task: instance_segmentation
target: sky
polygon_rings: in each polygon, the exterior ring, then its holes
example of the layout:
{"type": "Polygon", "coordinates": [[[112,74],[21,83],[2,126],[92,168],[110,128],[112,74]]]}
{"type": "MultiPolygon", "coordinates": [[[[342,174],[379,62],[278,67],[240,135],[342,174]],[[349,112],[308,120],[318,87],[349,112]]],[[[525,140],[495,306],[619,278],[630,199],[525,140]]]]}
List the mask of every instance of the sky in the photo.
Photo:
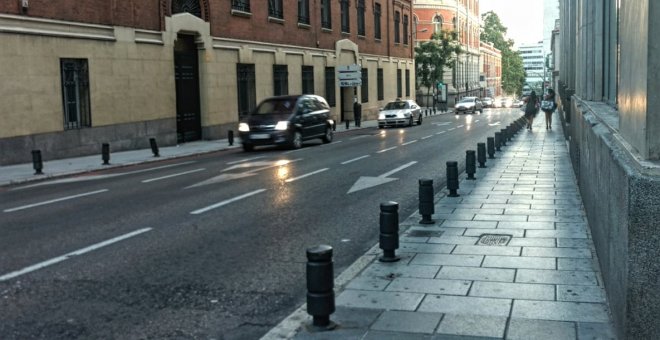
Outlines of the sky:
{"type": "Polygon", "coordinates": [[[480,10],[482,14],[492,10],[498,15],[503,25],[508,28],[506,37],[514,40],[516,48],[521,44],[530,43],[535,43],[543,40],[543,20],[544,4],[543,0],[479,0],[480,10]]]}

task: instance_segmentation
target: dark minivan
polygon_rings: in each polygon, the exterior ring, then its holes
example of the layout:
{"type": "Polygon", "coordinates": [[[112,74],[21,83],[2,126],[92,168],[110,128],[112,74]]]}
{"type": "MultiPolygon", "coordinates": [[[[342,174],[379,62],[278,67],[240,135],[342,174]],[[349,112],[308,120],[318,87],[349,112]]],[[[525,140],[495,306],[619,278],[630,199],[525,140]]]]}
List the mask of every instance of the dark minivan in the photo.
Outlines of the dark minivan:
{"type": "Polygon", "coordinates": [[[268,98],[262,101],[253,112],[241,118],[238,129],[244,151],[252,151],[255,146],[266,145],[284,145],[296,149],[300,148],[304,140],[319,138],[325,143],[330,143],[333,138],[333,122],[330,118],[330,108],[327,102],[323,97],[315,95],[293,95],[289,96],[280,96],[268,98]]]}

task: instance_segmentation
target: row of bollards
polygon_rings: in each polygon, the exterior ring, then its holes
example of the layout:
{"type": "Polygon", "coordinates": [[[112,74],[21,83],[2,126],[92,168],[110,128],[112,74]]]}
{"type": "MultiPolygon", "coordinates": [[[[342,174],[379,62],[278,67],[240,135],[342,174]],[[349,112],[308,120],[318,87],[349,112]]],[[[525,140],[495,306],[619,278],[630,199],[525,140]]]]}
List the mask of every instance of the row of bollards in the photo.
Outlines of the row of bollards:
{"type": "MultiPolygon", "coordinates": [[[[334,329],[337,325],[330,320],[330,315],[335,311],[332,251],[332,246],[322,245],[307,249],[307,290],[307,311],[313,318],[311,331],[321,331],[334,329]]],[[[480,168],[486,168],[486,151],[490,159],[494,159],[495,151],[500,151],[524,125],[521,119],[515,121],[505,128],[495,133],[494,137],[487,137],[487,143],[478,143],[476,154],[474,150],[466,150],[466,172],[468,180],[475,180],[476,166],[477,161],[480,168]]],[[[380,203],[380,225],[379,247],[383,250],[383,254],[378,260],[382,262],[394,262],[401,259],[395,254],[399,246],[399,229],[398,202],[389,202],[380,203]]],[[[433,179],[419,179],[419,212],[422,217],[420,224],[433,224],[434,202],[433,179]]],[[[456,161],[448,161],[446,176],[447,181],[448,197],[458,197],[459,182],[458,165],[456,161]]]]}

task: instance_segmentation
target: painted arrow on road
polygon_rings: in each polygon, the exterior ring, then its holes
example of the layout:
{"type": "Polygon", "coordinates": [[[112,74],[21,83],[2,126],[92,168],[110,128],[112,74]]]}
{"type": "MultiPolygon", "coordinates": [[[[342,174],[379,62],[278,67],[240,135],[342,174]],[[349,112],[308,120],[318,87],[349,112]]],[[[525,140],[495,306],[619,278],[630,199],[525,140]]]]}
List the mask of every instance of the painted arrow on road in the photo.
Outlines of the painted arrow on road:
{"type": "Polygon", "coordinates": [[[383,184],[391,182],[396,180],[399,178],[387,178],[391,175],[413,165],[418,162],[412,161],[388,172],[376,177],[361,176],[350,189],[347,194],[361,190],[377,186],[383,184]]]}

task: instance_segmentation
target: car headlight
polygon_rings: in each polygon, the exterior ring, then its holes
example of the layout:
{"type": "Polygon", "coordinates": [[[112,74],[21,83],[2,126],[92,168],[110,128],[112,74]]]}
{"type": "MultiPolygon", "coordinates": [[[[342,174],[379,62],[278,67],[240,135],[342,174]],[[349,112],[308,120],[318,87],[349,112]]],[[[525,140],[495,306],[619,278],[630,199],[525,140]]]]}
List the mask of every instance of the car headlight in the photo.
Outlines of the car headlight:
{"type": "Polygon", "coordinates": [[[385,114],[379,113],[378,118],[380,120],[386,119],[385,118],[385,114]]]}
{"type": "Polygon", "coordinates": [[[238,130],[238,131],[243,132],[249,132],[250,130],[249,125],[246,123],[239,123],[238,130]]]}
{"type": "Polygon", "coordinates": [[[287,130],[289,126],[289,121],[280,121],[276,124],[275,129],[276,130],[281,130],[279,131],[286,130],[287,130]]]}

